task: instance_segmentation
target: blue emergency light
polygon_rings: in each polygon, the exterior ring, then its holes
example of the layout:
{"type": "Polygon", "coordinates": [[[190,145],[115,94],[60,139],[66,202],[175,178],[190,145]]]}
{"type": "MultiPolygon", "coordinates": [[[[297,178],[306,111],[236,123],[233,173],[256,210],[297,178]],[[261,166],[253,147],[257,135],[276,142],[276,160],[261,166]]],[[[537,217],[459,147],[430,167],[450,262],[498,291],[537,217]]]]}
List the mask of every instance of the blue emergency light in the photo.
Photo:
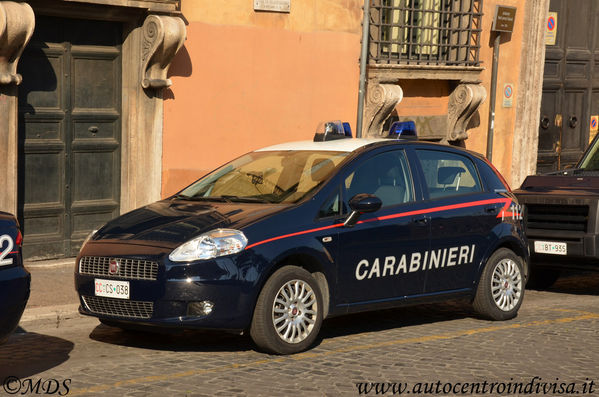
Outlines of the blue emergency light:
{"type": "Polygon", "coordinates": [[[417,139],[416,125],[414,121],[399,121],[393,123],[390,128],[387,138],[394,139],[404,138],[405,139],[417,139]]]}
{"type": "Polygon", "coordinates": [[[314,142],[319,142],[326,141],[349,138],[352,138],[352,134],[350,124],[346,122],[336,121],[329,121],[325,122],[321,122],[318,126],[316,130],[314,137],[314,142]]]}

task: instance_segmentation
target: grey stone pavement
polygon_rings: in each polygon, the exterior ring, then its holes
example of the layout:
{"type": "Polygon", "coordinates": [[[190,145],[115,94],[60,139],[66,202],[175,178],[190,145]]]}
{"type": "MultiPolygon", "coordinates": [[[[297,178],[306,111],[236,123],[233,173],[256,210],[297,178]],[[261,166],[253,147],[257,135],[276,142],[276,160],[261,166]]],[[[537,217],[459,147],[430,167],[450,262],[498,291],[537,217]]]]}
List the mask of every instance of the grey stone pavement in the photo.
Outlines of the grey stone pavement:
{"type": "MultiPolygon", "coordinates": [[[[562,277],[550,291],[526,290],[524,303],[517,318],[504,322],[491,322],[476,317],[467,303],[458,301],[353,315],[326,320],[323,326],[319,343],[310,351],[290,356],[273,356],[256,351],[248,337],[195,331],[178,334],[157,334],[128,332],[102,325],[95,318],[83,317],[72,311],[76,297],[73,288],[73,264],[46,264],[28,266],[33,276],[32,295],[19,329],[0,349],[0,394],[38,395],[27,389],[28,382],[59,386],[62,395],[111,396],[315,396],[360,395],[359,383],[376,386],[408,387],[406,394],[423,394],[425,384],[440,387],[433,395],[574,395],[599,394],[599,273],[577,274],[562,277]],[[523,387],[532,383],[532,391],[509,389],[511,383],[523,387]],[[488,389],[480,389],[485,381],[488,389]],[[467,389],[478,384],[479,389],[467,389]]],[[[385,394],[362,390],[362,395],[392,395],[391,390],[385,394]]]]}

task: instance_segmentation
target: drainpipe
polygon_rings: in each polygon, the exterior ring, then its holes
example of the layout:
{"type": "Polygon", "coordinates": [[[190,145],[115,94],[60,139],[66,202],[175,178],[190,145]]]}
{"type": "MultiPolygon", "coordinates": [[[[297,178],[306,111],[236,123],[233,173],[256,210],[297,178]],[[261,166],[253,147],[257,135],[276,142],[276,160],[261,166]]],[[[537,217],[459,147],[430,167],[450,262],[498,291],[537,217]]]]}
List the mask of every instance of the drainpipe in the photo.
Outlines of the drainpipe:
{"type": "Polygon", "coordinates": [[[368,53],[369,32],[370,14],[370,0],[365,0],[363,10],[363,33],[361,47],[360,70],[359,92],[358,103],[357,125],[356,130],[356,137],[361,139],[362,135],[363,114],[364,106],[364,100],[366,80],[366,73],[368,53]]]}
{"type": "Polygon", "coordinates": [[[488,160],[492,162],[494,132],[494,125],[496,101],[497,83],[497,75],[499,52],[501,36],[501,32],[497,31],[494,41],[493,54],[492,71],[489,113],[488,123],[487,146],[486,156],[488,160]]]}

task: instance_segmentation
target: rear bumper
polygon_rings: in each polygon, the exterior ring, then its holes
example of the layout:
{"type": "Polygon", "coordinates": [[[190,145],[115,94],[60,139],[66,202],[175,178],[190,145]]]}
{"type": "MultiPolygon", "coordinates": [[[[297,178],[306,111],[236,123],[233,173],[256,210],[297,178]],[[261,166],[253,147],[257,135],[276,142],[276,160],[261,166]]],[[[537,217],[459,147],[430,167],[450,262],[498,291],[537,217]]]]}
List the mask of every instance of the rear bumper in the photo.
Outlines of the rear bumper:
{"type": "Polygon", "coordinates": [[[0,338],[7,336],[17,327],[30,295],[30,283],[31,277],[29,272],[24,268],[20,266],[0,270],[0,338]]]}

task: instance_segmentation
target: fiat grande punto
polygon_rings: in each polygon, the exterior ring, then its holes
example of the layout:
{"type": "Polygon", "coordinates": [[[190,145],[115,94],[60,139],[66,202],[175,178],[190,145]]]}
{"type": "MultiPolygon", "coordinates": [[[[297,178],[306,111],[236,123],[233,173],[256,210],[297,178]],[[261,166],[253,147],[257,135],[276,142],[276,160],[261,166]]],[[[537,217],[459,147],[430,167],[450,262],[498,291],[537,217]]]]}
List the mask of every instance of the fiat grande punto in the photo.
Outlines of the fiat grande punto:
{"type": "Polygon", "coordinates": [[[527,272],[528,252],[517,201],[502,177],[481,155],[459,148],[402,137],[401,128],[393,127],[387,139],[352,139],[340,123],[325,123],[313,140],[279,144],[248,153],[206,175],[173,196],[115,218],[88,237],[78,257],[75,278],[81,313],[99,318],[102,323],[123,328],[156,327],[212,329],[249,334],[261,350],[284,355],[305,350],[315,342],[324,318],[346,314],[465,296],[482,317],[494,320],[513,319],[522,303],[527,272]]]}

